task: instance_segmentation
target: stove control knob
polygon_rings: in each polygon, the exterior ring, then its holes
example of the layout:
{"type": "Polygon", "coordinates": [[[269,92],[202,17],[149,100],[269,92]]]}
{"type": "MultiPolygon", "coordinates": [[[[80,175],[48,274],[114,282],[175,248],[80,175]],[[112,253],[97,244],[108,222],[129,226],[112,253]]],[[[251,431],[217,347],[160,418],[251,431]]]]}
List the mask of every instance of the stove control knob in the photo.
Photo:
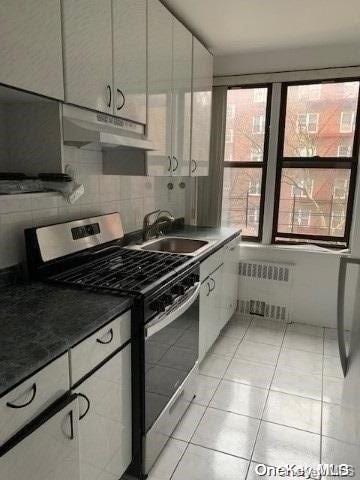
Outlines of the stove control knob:
{"type": "Polygon", "coordinates": [[[165,311],[165,307],[166,307],[165,303],[160,299],[155,301],[150,304],[150,309],[155,312],[160,313],[165,311]]]}
{"type": "Polygon", "coordinates": [[[171,289],[171,293],[178,296],[179,295],[184,295],[185,291],[185,287],[183,285],[179,284],[178,285],[174,285],[171,289]]]}

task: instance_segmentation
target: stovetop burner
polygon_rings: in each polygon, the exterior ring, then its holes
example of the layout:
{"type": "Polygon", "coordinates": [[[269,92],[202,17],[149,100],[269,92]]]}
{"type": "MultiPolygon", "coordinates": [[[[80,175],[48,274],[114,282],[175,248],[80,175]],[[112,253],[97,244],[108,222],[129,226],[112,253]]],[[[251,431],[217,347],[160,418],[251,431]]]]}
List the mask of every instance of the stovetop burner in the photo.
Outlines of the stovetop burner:
{"type": "Polygon", "coordinates": [[[142,292],[160,279],[175,274],[177,269],[190,260],[188,257],[180,255],[127,249],[118,247],[115,252],[109,253],[94,260],[91,260],[82,265],[67,270],[60,274],[54,275],[49,278],[52,281],[66,285],[79,286],[86,288],[94,288],[98,289],[124,293],[140,293],[142,292]]]}

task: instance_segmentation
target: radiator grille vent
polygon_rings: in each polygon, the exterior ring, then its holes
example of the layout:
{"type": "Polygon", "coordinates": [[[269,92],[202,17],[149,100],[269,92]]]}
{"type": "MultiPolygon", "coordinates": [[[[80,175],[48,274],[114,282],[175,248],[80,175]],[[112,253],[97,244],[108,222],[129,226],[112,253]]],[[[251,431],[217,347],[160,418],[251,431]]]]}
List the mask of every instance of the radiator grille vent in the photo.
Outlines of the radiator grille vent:
{"type": "Polygon", "coordinates": [[[289,283],[290,279],[290,270],[289,266],[285,266],[266,263],[241,262],[239,268],[239,272],[240,276],[257,279],[271,280],[276,281],[289,283]]]}
{"type": "Polygon", "coordinates": [[[253,315],[271,319],[273,320],[286,321],[288,320],[288,314],[287,307],[283,305],[276,305],[270,304],[260,300],[252,299],[247,300],[240,300],[239,305],[239,310],[241,314],[246,315],[253,315]]]}

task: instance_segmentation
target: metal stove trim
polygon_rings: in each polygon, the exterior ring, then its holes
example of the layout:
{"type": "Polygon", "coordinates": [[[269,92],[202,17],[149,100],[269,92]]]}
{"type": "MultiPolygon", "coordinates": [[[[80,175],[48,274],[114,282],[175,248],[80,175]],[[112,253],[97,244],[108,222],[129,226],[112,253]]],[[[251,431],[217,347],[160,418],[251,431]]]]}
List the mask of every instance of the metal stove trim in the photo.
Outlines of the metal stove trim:
{"type": "Polygon", "coordinates": [[[37,228],[36,233],[38,243],[41,257],[44,262],[50,261],[100,245],[119,239],[122,239],[124,235],[120,214],[116,212],[109,214],[78,220],[37,228]],[[92,224],[99,224],[100,233],[95,234],[87,237],[74,240],[72,233],[73,228],[91,225],[92,224]]]}

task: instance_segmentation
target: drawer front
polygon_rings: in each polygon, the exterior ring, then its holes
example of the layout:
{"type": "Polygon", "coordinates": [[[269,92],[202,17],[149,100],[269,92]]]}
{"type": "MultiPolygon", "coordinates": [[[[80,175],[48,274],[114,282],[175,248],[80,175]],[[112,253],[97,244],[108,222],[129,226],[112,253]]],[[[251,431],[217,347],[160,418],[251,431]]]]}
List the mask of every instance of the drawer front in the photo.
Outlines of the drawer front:
{"type": "Polygon", "coordinates": [[[76,383],[116,350],[131,338],[131,312],[129,311],[118,317],[110,323],[105,326],[75,347],[71,349],[70,354],[71,376],[71,382],[73,386],[76,383]]]}
{"type": "Polygon", "coordinates": [[[57,399],[69,390],[69,367],[68,354],[65,354],[31,377],[0,399],[0,445],[6,441],[57,399]]]}
{"type": "Polygon", "coordinates": [[[223,247],[210,256],[200,264],[200,281],[202,282],[215,270],[220,266],[223,262],[224,247],[223,247]]]}

